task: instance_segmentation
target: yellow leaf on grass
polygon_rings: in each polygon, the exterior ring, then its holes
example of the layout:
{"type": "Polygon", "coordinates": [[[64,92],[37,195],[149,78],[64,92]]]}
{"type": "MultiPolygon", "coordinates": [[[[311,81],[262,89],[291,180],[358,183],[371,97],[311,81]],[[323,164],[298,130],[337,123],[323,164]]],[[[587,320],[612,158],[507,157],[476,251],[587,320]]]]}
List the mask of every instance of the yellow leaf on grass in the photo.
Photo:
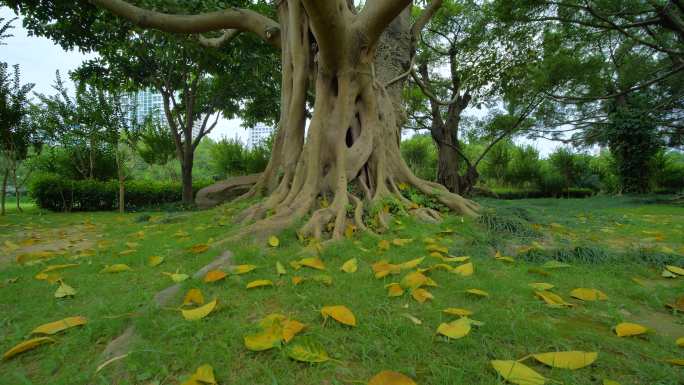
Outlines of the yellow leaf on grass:
{"type": "Polygon", "coordinates": [[[250,272],[257,268],[257,266],[248,264],[244,264],[240,265],[234,266],[231,267],[231,271],[232,273],[240,275],[241,274],[245,274],[250,272]]]}
{"type": "Polygon", "coordinates": [[[545,291],[535,291],[536,296],[543,300],[548,306],[553,307],[571,307],[575,305],[566,302],[563,298],[556,294],[551,292],[545,291]]]}
{"type": "Polygon", "coordinates": [[[387,370],[385,370],[380,372],[374,376],[369,380],[368,385],[418,385],[412,379],[400,373],[387,370]]]}
{"type": "Polygon", "coordinates": [[[306,326],[306,325],[296,320],[291,320],[289,319],[282,322],[282,335],[283,339],[286,343],[292,340],[294,336],[303,330],[306,326]]]}
{"type": "Polygon", "coordinates": [[[206,252],[209,248],[210,247],[206,244],[195,244],[197,245],[193,245],[190,249],[191,252],[195,254],[198,254],[206,252]]]}
{"type": "Polygon", "coordinates": [[[205,317],[213,311],[217,303],[217,299],[214,300],[204,305],[194,309],[185,310],[181,310],[183,316],[186,320],[193,321],[199,320],[205,317]]]}
{"type": "Polygon", "coordinates": [[[470,310],[461,308],[447,308],[443,310],[443,313],[462,317],[466,317],[471,315],[474,313],[470,310]]]}
{"type": "Polygon", "coordinates": [[[557,368],[574,370],[582,368],[590,365],[597,359],[598,353],[594,352],[574,351],[567,351],[563,352],[552,352],[535,354],[531,355],[538,361],[549,366],[557,368]]]}
{"type": "Polygon", "coordinates": [[[128,249],[130,250],[125,250],[118,253],[119,255],[123,256],[132,254],[138,251],[134,249],[128,249]]]}
{"type": "Polygon", "coordinates": [[[679,366],[684,366],[684,358],[680,359],[667,359],[666,362],[667,362],[674,365],[679,366]]]}
{"type": "Polygon", "coordinates": [[[351,224],[347,224],[347,225],[345,228],[344,234],[347,239],[351,239],[356,229],[356,226],[351,224]]]}
{"type": "Polygon", "coordinates": [[[30,334],[46,334],[51,335],[67,329],[73,327],[83,325],[87,323],[87,318],[80,316],[73,317],[68,317],[61,320],[41,325],[34,329],[30,334]]]}
{"type": "Polygon", "coordinates": [[[179,283],[184,281],[188,279],[189,277],[189,275],[180,273],[173,273],[163,272],[162,274],[169,276],[174,282],[179,283]]]}
{"type": "Polygon", "coordinates": [[[61,276],[59,274],[55,273],[46,273],[42,272],[37,274],[34,278],[37,280],[45,280],[52,284],[61,280],[61,276]]]}
{"type": "Polygon", "coordinates": [[[328,361],[330,358],[320,343],[310,338],[303,337],[286,347],[285,351],[288,357],[301,362],[318,363],[328,361]]]}
{"type": "Polygon", "coordinates": [[[602,385],[621,385],[621,384],[615,381],[607,379],[605,379],[602,381],[602,385]]]}
{"type": "Polygon", "coordinates": [[[193,303],[197,305],[201,305],[204,304],[204,298],[200,290],[195,288],[193,288],[188,291],[183,300],[182,306],[183,305],[188,305],[193,303]]]}
{"type": "Polygon", "coordinates": [[[472,263],[468,263],[464,264],[457,267],[453,269],[452,273],[458,274],[465,277],[473,275],[474,271],[474,267],[472,263]]]}
{"type": "Polygon", "coordinates": [[[49,337],[37,337],[39,338],[34,338],[23,342],[15,346],[3,354],[3,359],[5,360],[10,358],[20,353],[33,349],[38,346],[49,343],[53,343],[56,341],[49,337]]]}
{"type": "MultiPolygon", "coordinates": [[[[323,262],[320,258],[316,257],[307,257],[309,258],[304,258],[298,261],[296,261],[297,265],[311,268],[319,270],[326,270],[325,266],[323,262]]],[[[294,268],[297,269],[299,268],[294,268]]]]}
{"type": "Polygon", "coordinates": [[[680,347],[684,347],[684,337],[681,337],[677,339],[675,343],[676,343],[676,345],[680,347]]]}
{"type": "Polygon", "coordinates": [[[678,276],[672,272],[666,269],[662,271],[661,276],[665,278],[677,278],[678,276]]]}
{"type": "Polygon", "coordinates": [[[74,296],[76,294],[76,290],[62,281],[60,285],[54,294],[55,299],[56,298],[62,298],[70,296],[74,296]]]}
{"type": "Polygon", "coordinates": [[[375,278],[379,279],[391,274],[399,274],[401,270],[400,265],[391,264],[384,260],[375,263],[371,266],[374,273],[375,278]]]}
{"type": "Polygon", "coordinates": [[[428,291],[424,289],[420,288],[416,288],[411,291],[411,293],[412,297],[417,301],[420,303],[423,303],[429,299],[433,299],[433,295],[428,291]]]}
{"type": "Polygon", "coordinates": [[[501,377],[514,384],[521,385],[544,385],[547,381],[545,377],[523,364],[517,361],[491,360],[491,364],[501,377]]]}
{"type": "Polygon", "coordinates": [[[207,272],[207,273],[204,278],[204,282],[207,283],[215,282],[224,279],[227,275],[228,274],[223,271],[219,270],[214,270],[207,272]]]}
{"type": "Polygon", "coordinates": [[[392,244],[396,246],[400,246],[400,247],[410,243],[413,242],[413,239],[405,239],[397,238],[399,239],[394,239],[392,240],[392,244]]]}
{"type": "Polygon", "coordinates": [[[300,276],[293,276],[292,278],[292,282],[294,286],[301,284],[304,280],[305,279],[300,276]]]}
{"type": "Polygon", "coordinates": [[[278,261],[276,263],[276,271],[278,275],[283,275],[287,274],[287,272],[283,265],[278,261]]]}
{"type": "Polygon", "coordinates": [[[164,260],[164,258],[160,256],[156,255],[155,255],[148,257],[148,266],[153,267],[155,267],[161,264],[164,260]]]}
{"type": "Polygon", "coordinates": [[[261,332],[244,336],[244,343],[246,348],[252,351],[262,351],[270,349],[279,345],[282,338],[282,328],[278,323],[265,328],[261,332]]]}
{"type": "Polygon", "coordinates": [[[346,306],[340,305],[336,305],[332,306],[324,306],[320,311],[324,319],[331,317],[337,321],[343,324],[350,326],[356,326],[357,322],[355,317],[353,313],[346,306]]]}
{"type": "Polygon", "coordinates": [[[357,258],[353,258],[348,260],[342,265],[341,270],[347,273],[353,273],[357,271],[358,267],[357,258]]]}
{"type": "Polygon", "coordinates": [[[130,271],[132,270],[128,265],[124,264],[115,264],[111,265],[107,265],[99,272],[102,273],[117,273],[126,271],[130,271]]]}
{"type": "Polygon", "coordinates": [[[606,294],[599,290],[591,288],[578,288],[571,291],[570,295],[575,298],[585,301],[590,301],[607,300],[608,298],[606,294]]]}
{"type": "Polygon", "coordinates": [[[389,249],[390,247],[390,242],[387,240],[380,240],[378,243],[378,247],[381,251],[385,251],[389,249]]]}
{"type": "Polygon", "coordinates": [[[261,279],[263,280],[257,280],[249,282],[246,286],[247,289],[262,287],[267,286],[273,286],[273,282],[270,280],[261,279]]]}
{"type": "Polygon", "coordinates": [[[646,333],[648,330],[647,328],[641,325],[634,323],[619,323],[615,328],[615,332],[618,337],[625,337],[639,335],[646,333]]]}
{"type": "Polygon", "coordinates": [[[268,239],[268,245],[272,247],[278,247],[280,242],[279,241],[278,237],[274,236],[276,235],[270,235],[268,239]]]}
{"type": "Polygon", "coordinates": [[[196,372],[195,372],[191,378],[201,383],[214,385],[217,384],[214,374],[212,365],[205,364],[197,368],[196,372]]]}
{"type": "Polygon", "coordinates": [[[401,286],[404,288],[408,288],[413,289],[418,288],[425,285],[428,281],[428,277],[421,273],[416,271],[417,272],[412,272],[406,275],[401,281],[401,286]]]}
{"type": "Polygon", "coordinates": [[[444,246],[440,246],[435,244],[429,244],[426,246],[426,250],[429,252],[435,252],[440,253],[445,255],[448,254],[448,248],[444,246]]]}
{"type": "Polygon", "coordinates": [[[438,270],[440,269],[445,270],[451,272],[453,272],[454,268],[452,266],[445,264],[436,264],[426,269],[420,269],[421,272],[425,271],[438,270]]]}
{"type": "Polygon", "coordinates": [[[400,284],[398,283],[391,283],[385,286],[388,290],[388,297],[395,297],[400,296],[404,294],[404,290],[400,284]]]}
{"type": "Polygon", "coordinates": [[[527,285],[536,290],[543,291],[549,290],[555,287],[554,285],[547,283],[540,282],[538,283],[531,283],[527,285]]]}
{"type": "Polygon", "coordinates": [[[75,263],[77,264],[70,264],[50,265],[46,267],[46,268],[42,270],[42,273],[47,273],[52,271],[59,270],[67,268],[80,266],[80,264],[75,263]]]}
{"type": "Polygon", "coordinates": [[[471,325],[470,321],[466,318],[460,318],[460,319],[453,321],[449,323],[443,323],[438,326],[437,332],[452,339],[459,339],[465,336],[469,333],[471,329],[471,325]]]}
{"type": "Polygon", "coordinates": [[[472,289],[467,289],[466,292],[467,293],[482,297],[489,297],[489,293],[483,290],[482,290],[474,288],[472,289]]]}
{"type": "Polygon", "coordinates": [[[684,268],[679,267],[671,265],[667,265],[666,268],[668,270],[671,272],[676,274],[682,276],[684,275],[684,268]]]}
{"type": "Polygon", "coordinates": [[[130,249],[136,249],[139,245],[138,243],[134,242],[125,242],[126,246],[130,249]]]}
{"type": "Polygon", "coordinates": [[[402,263],[399,265],[400,269],[405,270],[409,270],[415,268],[422,263],[425,258],[426,257],[420,257],[422,258],[418,258],[402,263]]]}

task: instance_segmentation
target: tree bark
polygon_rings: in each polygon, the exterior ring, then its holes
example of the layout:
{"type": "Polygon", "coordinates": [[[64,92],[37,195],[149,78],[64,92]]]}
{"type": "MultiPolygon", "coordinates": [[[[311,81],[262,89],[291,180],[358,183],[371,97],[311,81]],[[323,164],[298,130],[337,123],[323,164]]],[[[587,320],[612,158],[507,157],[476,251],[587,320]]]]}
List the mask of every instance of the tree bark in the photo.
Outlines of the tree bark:
{"type": "Polygon", "coordinates": [[[194,151],[186,149],[183,153],[183,157],[180,160],[181,164],[182,182],[182,201],[184,205],[191,205],[193,202],[193,184],[192,171],[194,160],[194,151]]]}
{"type": "Polygon", "coordinates": [[[1,190],[2,195],[0,197],[0,215],[5,215],[6,213],[6,206],[5,208],[6,200],[6,195],[7,185],[9,174],[9,169],[6,169],[4,173],[2,185],[2,192],[1,190]]]}

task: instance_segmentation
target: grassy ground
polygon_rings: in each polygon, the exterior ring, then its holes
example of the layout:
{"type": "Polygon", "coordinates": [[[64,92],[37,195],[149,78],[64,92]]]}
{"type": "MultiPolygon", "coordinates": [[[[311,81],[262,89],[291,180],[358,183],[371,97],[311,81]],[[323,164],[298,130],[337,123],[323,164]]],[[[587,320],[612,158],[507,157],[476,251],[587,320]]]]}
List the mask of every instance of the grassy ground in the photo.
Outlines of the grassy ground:
{"type": "Polygon", "coordinates": [[[0,337],[2,352],[27,338],[33,327],[76,314],[88,317],[88,324],[57,335],[55,344],[40,347],[0,363],[0,384],[179,384],[202,363],[214,366],[219,384],[271,384],[290,385],[366,383],[371,376],[386,368],[412,376],[418,384],[485,385],[505,383],[488,364],[491,359],[515,360],[532,353],[571,350],[597,351],[600,355],[592,366],[574,371],[547,368],[530,360],[525,363],[546,377],[565,384],[601,384],[605,377],[626,384],[663,385],[682,384],[683,370],[662,360],[684,357],[684,349],[675,346],[675,338],[684,337],[684,316],[664,308],[684,293],[684,278],[668,279],[659,277],[664,264],[684,264],[684,207],[653,199],[628,197],[555,200],[482,201],[488,212],[480,221],[451,216],[437,226],[402,218],[382,237],[363,235],[327,246],[321,254],[333,283],[329,286],[309,280],[295,287],[290,280],[296,274],[307,278],[322,273],[305,268],[296,272],[287,263],[303,257],[302,247],[291,230],[280,234],[280,247],[244,240],[196,254],[189,249],[196,244],[208,244],[233,230],[230,216],[240,208],[230,207],[191,213],[96,213],[52,214],[29,206],[22,215],[12,211],[0,221],[0,337]],[[470,255],[476,272],[468,278],[437,269],[428,274],[440,286],[427,288],[435,298],[421,305],[408,295],[388,299],[385,284],[399,282],[405,273],[375,280],[370,265],[384,258],[395,264],[426,255],[422,268],[441,262],[427,253],[424,238],[433,238],[453,255],[470,255]],[[207,299],[219,298],[219,309],[198,322],[185,321],[175,309],[156,309],[153,295],[173,283],[163,272],[193,273],[226,249],[234,252],[233,264],[255,264],[258,269],[211,284],[191,279],[184,282],[182,292],[199,287],[207,299]],[[279,348],[257,353],[245,349],[242,336],[255,331],[255,322],[276,311],[308,324],[303,334],[319,340],[334,360],[320,364],[302,364],[287,358],[279,348]],[[95,374],[103,348],[132,322],[139,333],[131,354],[119,362],[134,377],[121,379],[112,365],[95,374]],[[449,340],[434,333],[440,323],[454,319],[441,311],[449,306],[474,310],[472,318],[485,323],[460,340],[449,340]],[[57,271],[63,280],[78,291],[72,299],[54,299],[56,285],[33,278],[49,264],[80,263],[77,267],[57,271]],[[527,284],[544,281],[557,286],[552,290],[577,307],[561,309],[546,307],[527,284]],[[323,305],[347,305],[357,317],[358,327],[352,328],[329,321],[324,324],[319,311],[323,305]],[[643,337],[618,338],[610,328],[623,321],[642,323],[653,330],[643,337]],[[578,287],[598,288],[610,297],[606,302],[584,303],[570,298],[569,291],[578,287]],[[15,263],[17,255],[36,255],[45,250],[59,254],[54,259],[29,266],[15,263]],[[379,239],[411,238],[415,241],[383,251],[378,248],[379,239]],[[126,263],[134,270],[115,274],[99,273],[104,265],[126,263]],[[245,289],[246,282],[258,279],[272,279],[276,287],[245,289]],[[356,257],[360,263],[357,273],[348,274],[339,270],[344,261],[356,257]],[[572,267],[552,270],[541,268],[549,260],[568,262],[572,267]],[[482,299],[464,294],[469,287],[488,291],[491,297],[482,299]],[[155,268],[145,265],[149,255],[164,256],[164,262],[155,268]],[[495,251],[517,258],[514,264],[494,260],[495,251]],[[289,273],[280,277],[276,274],[275,261],[283,263],[289,273]],[[423,321],[414,325],[407,314],[423,321]],[[439,234],[444,229],[454,229],[454,234],[439,234]]]}

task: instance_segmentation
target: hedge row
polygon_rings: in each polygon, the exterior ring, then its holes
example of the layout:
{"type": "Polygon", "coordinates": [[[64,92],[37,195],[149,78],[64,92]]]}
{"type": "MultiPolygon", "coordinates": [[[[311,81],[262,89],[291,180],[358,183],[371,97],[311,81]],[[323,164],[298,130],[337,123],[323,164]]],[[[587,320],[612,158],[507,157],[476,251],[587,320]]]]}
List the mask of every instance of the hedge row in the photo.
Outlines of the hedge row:
{"type": "Polygon", "coordinates": [[[496,198],[503,199],[519,199],[542,198],[584,198],[589,197],[595,194],[593,190],[586,188],[571,188],[567,191],[557,192],[552,192],[540,190],[495,188],[491,190],[496,194],[496,198]]]}
{"type": "MultiPolygon", "coordinates": [[[[54,211],[96,211],[111,210],[118,207],[118,181],[76,180],[66,179],[57,175],[47,174],[34,177],[30,187],[30,193],[39,207],[54,211]]],[[[127,210],[135,210],[144,207],[153,207],[182,201],[182,188],[180,182],[162,182],[147,180],[132,180],[125,183],[125,200],[127,210]]],[[[207,180],[193,184],[194,194],[200,189],[210,184],[207,180]]]]}

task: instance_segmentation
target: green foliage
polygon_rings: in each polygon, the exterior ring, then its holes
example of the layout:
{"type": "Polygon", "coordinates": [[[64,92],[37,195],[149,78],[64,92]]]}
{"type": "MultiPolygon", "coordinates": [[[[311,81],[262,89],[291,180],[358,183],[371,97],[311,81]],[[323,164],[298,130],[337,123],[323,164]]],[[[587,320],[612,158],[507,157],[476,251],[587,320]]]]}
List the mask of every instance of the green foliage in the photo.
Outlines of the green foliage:
{"type": "Polygon", "coordinates": [[[155,121],[151,116],[147,116],[139,132],[136,137],[136,151],[144,161],[148,164],[164,165],[176,156],[176,149],[172,135],[168,127],[159,122],[155,121]]]}
{"type": "Polygon", "coordinates": [[[511,185],[518,186],[529,186],[537,182],[540,176],[541,170],[541,163],[539,157],[539,152],[533,147],[529,145],[517,146],[514,149],[508,171],[507,172],[505,178],[511,185]]]}
{"type": "Polygon", "coordinates": [[[420,178],[431,180],[435,180],[437,167],[437,150],[432,139],[429,135],[415,135],[408,139],[401,142],[401,152],[404,159],[413,172],[420,178]]]}
{"type": "Polygon", "coordinates": [[[482,175],[485,177],[493,180],[500,184],[505,182],[509,169],[514,145],[511,141],[501,141],[493,146],[485,157],[482,167],[482,175]]]}
{"type": "Polygon", "coordinates": [[[633,97],[626,105],[618,105],[614,112],[609,115],[609,122],[602,131],[602,140],[608,144],[616,160],[617,172],[623,191],[627,192],[642,193],[648,192],[651,187],[651,178],[653,174],[653,158],[664,145],[659,135],[657,127],[654,122],[654,117],[646,110],[648,103],[644,100],[645,96],[633,97]]]}
{"type": "Polygon", "coordinates": [[[31,158],[29,162],[36,173],[45,173],[58,175],[66,179],[74,180],[93,179],[102,181],[116,178],[117,174],[116,161],[114,151],[116,150],[111,146],[97,146],[94,151],[82,145],[75,145],[67,147],[44,147],[41,153],[31,158]],[[89,164],[92,158],[92,175],[89,171],[89,164]]]}
{"type": "MultiPolygon", "coordinates": [[[[118,182],[113,180],[109,181],[103,181],[90,179],[78,180],[67,179],[60,175],[52,174],[40,174],[33,178],[29,187],[30,193],[39,207],[53,211],[96,211],[111,210],[116,207],[118,200],[118,182]]],[[[156,207],[167,204],[182,201],[181,186],[179,182],[163,182],[148,180],[133,180],[125,182],[127,210],[135,210],[144,207],[156,207]]],[[[199,181],[192,186],[195,193],[201,188],[208,185],[209,181],[199,181]]]]}
{"type": "Polygon", "coordinates": [[[210,151],[211,158],[210,165],[213,176],[219,179],[223,179],[232,176],[251,174],[262,172],[266,167],[270,158],[272,141],[269,139],[266,143],[252,148],[247,148],[240,140],[223,138],[211,146],[210,151]]]}
{"type": "Polygon", "coordinates": [[[525,211],[510,209],[501,209],[499,210],[487,210],[478,218],[478,222],[484,226],[488,231],[495,234],[506,233],[523,238],[536,237],[540,235],[531,227],[529,222],[530,218],[527,216],[525,211]]]}

